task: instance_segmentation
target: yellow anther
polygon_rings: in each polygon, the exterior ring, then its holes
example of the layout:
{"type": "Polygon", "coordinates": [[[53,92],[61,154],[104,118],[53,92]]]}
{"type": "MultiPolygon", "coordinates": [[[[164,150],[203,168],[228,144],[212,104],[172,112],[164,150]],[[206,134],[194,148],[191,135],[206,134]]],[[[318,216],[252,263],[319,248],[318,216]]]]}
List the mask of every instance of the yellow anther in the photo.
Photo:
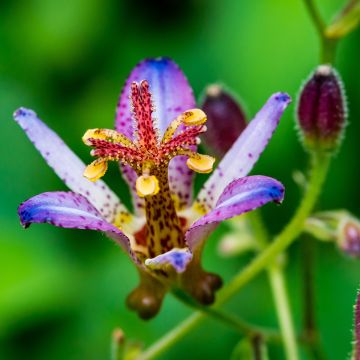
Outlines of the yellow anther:
{"type": "Polygon", "coordinates": [[[186,111],[182,114],[183,118],[183,123],[187,126],[194,126],[201,125],[205,123],[207,119],[206,114],[200,109],[191,109],[186,111]]]}
{"type": "Polygon", "coordinates": [[[207,155],[196,154],[196,156],[190,157],[188,159],[186,165],[192,170],[199,173],[209,173],[212,171],[214,162],[215,162],[215,158],[212,157],[207,155]]]}
{"type": "Polygon", "coordinates": [[[99,159],[94,161],[86,167],[85,172],[84,170],[83,176],[87,178],[89,180],[94,182],[101,178],[106,172],[108,167],[107,162],[106,160],[101,160],[99,159]]]}
{"type": "Polygon", "coordinates": [[[142,175],[137,178],[136,182],[136,186],[137,194],[141,197],[156,195],[159,191],[159,183],[157,178],[153,175],[149,176],[150,175],[142,175]]]}
{"type": "Polygon", "coordinates": [[[109,129],[102,129],[97,128],[93,129],[90,129],[86,131],[86,132],[82,138],[83,142],[87,145],[92,145],[89,139],[104,140],[111,141],[126,146],[133,146],[133,145],[132,141],[122,134],[117,132],[117,131],[109,129]]]}
{"type": "Polygon", "coordinates": [[[180,125],[184,124],[186,126],[196,126],[201,125],[205,123],[207,119],[206,115],[202,110],[198,109],[191,109],[186,111],[179,115],[176,119],[171,122],[164,134],[162,141],[164,143],[171,140],[171,139],[180,125]]]}

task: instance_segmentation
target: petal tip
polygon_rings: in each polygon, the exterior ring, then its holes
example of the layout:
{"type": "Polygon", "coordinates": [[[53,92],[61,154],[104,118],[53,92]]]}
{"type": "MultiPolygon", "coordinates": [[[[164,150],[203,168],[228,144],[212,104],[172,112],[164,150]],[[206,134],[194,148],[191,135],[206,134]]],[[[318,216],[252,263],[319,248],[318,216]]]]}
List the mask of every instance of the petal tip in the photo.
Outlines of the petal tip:
{"type": "Polygon", "coordinates": [[[31,217],[32,219],[30,212],[24,209],[24,204],[25,206],[26,202],[24,202],[20,204],[18,208],[18,214],[21,226],[25,229],[27,229],[31,224],[31,217]]]}
{"type": "Polygon", "coordinates": [[[17,109],[13,114],[14,119],[17,120],[20,118],[23,118],[29,116],[34,116],[36,115],[34,111],[30,109],[28,109],[24,107],[21,107],[17,109]]]}
{"type": "Polygon", "coordinates": [[[273,95],[273,98],[277,101],[281,103],[283,103],[287,105],[290,103],[291,103],[292,99],[291,99],[290,95],[284,92],[278,92],[273,95]]]}
{"type": "Polygon", "coordinates": [[[270,189],[272,198],[273,196],[273,200],[276,204],[280,204],[283,202],[285,194],[285,189],[284,185],[279,182],[278,183],[278,184],[273,186],[271,190],[270,189]]]}

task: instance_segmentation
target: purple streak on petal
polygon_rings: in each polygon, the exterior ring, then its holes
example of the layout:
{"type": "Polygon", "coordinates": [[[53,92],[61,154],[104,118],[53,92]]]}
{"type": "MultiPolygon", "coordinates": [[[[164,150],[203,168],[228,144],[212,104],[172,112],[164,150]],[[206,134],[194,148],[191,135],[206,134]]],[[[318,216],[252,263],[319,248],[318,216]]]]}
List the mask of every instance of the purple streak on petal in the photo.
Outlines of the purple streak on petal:
{"type": "Polygon", "coordinates": [[[221,195],[214,209],[195,222],[186,233],[186,241],[192,252],[205,239],[204,232],[209,236],[209,229],[214,230],[217,224],[222,221],[253,210],[264,205],[269,202],[273,201],[279,203],[283,200],[284,194],[284,188],[282,184],[276,180],[272,178],[264,176],[250,176],[235,180],[227,186],[221,195]]]}
{"type": "MultiPolygon", "coordinates": [[[[133,138],[134,127],[131,110],[131,104],[129,99],[131,82],[136,81],[147,80],[149,83],[155,110],[153,114],[153,118],[159,131],[161,137],[170,123],[180,114],[184,111],[195,107],[195,100],[190,86],[186,78],[180,68],[171,60],[167,58],[159,58],[155,59],[147,59],[139,63],[132,71],[124,87],[117,106],[115,126],[116,130],[124,134],[129,138],[133,138]]],[[[188,171],[184,157],[180,157],[172,160],[169,169],[170,187],[172,192],[176,194],[189,206],[192,201],[192,180],[193,172],[188,171]]],[[[130,187],[133,188],[134,177],[133,171],[126,171],[124,176],[130,187]]],[[[136,192],[132,191],[134,198],[135,205],[144,201],[139,199],[136,192]]]]}
{"type": "Polygon", "coordinates": [[[130,243],[128,238],[116,227],[104,220],[101,215],[91,203],[86,198],[79,194],[72,192],[46,192],[35,196],[24,202],[19,206],[18,211],[20,219],[22,225],[26,228],[33,223],[48,223],[58,227],[94,230],[104,232],[122,247],[134,260],[136,259],[130,248],[130,243]]]}
{"type": "Polygon", "coordinates": [[[182,273],[185,271],[188,264],[192,259],[192,253],[187,249],[179,249],[175,248],[165,253],[160,255],[159,255],[154,258],[148,259],[145,261],[145,265],[151,269],[162,269],[166,270],[167,265],[171,265],[177,273],[182,273]]]}
{"type": "Polygon", "coordinates": [[[118,198],[107,186],[104,182],[100,180],[94,183],[84,178],[83,173],[85,165],[69,148],[61,139],[57,134],[48,127],[39,119],[34,111],[20,107],[14,114],[15,121],[20,125],[36,148],[41,154],[49,165],[71,190],[84,196],[89,200],[107,221],[112,222],[116,214],[120,211],[127,211],[118,198]]]}
{"type": "Polygon", "coordinates": [[[205,205],[206,210],[212,209],[215,205],[219,197],[229,182],[247,175],[251,170],[269,141],[279,122],[281,116],[291,100],[287,94],[283,93],[277,93],[272,95],[255,117],[248,125],[234,144],[226,154],[212,175],[207,181],[198,196],[197,200],[205,205]]]}

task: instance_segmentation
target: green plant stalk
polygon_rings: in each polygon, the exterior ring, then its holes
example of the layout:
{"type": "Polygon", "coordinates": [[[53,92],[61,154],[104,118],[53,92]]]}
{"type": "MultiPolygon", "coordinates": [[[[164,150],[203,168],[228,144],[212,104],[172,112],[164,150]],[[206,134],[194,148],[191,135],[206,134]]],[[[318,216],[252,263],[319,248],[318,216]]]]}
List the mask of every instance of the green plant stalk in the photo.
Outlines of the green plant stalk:
{"type": "Polygon", "coordinates": [[[306,235],[302,240],[302,259],[303,275],[304,315],[304,331],[303,335],[304,341],[308,348],[309,352],[314,360],[322,360],[327,359],[321,345],[319,335],[316,324],[315,309],[314,274],[314,252],[315,240],[306,235]]]}
{"type": "Polygon", "coordinates": [[[298,352],[295,331],[290,309],[287,291],[284,274],[281,268],[277,265],[275,260],[273,265],[270,266],[268,270],[270,283],[272,288],[272,292],[274,297],[277,314],[279,321],[286,354],[286,359],[291,360],[298,360],[298,352]]]}
{"type": "Polygon", "coordinates": [[[177,299],[181,301],[188,306],[200,311],[221,322],[226,325],[231,327],[241,334],[251,338],[255,336],[260,336],[264,339],[277,342],[282,341],[279,335],[276,331],[257,326],[249,323],[239,318],[233,314],[230,314],[219,309],[216,309],[212,307],[204,306],[200,304],[196,301],[189,295],[180,289],[173,289],[172,293],[177,299]]]}
{"type": "Polygon", "coordinates": [[[337,39],[331,39],[326,36],[326,25],[322,19],[318,10],[314,3],[314,0],[303,0],[312,21],[317,31],[320,38],[321,46],[321,55],[320,53],[321,62],[324,64],[330,63],[331,64],[334,62],[337,43],[337,39]]]}
{"type": "MultiPolygon", "coordinates": [[[[298,352],[295,332],[288,297],[285,278],[281,263],[279,263],[279,259],[276,259],[267,269],[269,280],[271,287],[282,336],[284,346],[287,359],[296,360],[298,359],[298,352]]],[[[249,214],[255,237],[261,249],[264,249],[269,242],[269,236],[265,227],[264,226],[259,210],[249,214]]]]}
{"type": "MultiPolygon", "coordinates": [[[[213,307],[217,308],[229,299],[239,290],[257,275],[261,271],[265,268],[270,265],[277,255],[284,251],[298,236],[301,233],[307,218],[311,213],[320,193],[329,168],[331,156],[327,154],[319,153],[312,153],[311,156],[312,163],[310,175],[307,188],[300,204],[292,219],[280,234],[276,236],[273,242],[269,245],[248,265],[234,277],[232,281],[219,292],[218,299],[213,307]]],[[[185,320],[150,347],[140,357],[141,360],[152,359],[159,355],[182,337],[189,331],[202,322],[206,318],[206,314],[201,312],[196,312],[185,320]]]]}

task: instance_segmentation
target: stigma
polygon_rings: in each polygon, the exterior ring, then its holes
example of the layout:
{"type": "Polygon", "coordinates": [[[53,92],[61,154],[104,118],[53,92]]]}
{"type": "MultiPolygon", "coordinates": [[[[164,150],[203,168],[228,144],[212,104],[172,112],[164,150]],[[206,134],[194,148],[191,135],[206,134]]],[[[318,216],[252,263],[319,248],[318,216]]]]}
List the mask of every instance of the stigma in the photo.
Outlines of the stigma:
{"type": "Polygon", "coordinates": [[[97,158],[84,170],[84,176],[91,181],[96,181],[106,174],[109,161],[118,161],[133,168],[137,174],[136,186],[137,194],[141,197],[153,196],[159,193],[162,182],[158,177],[167,172],[169,161],[179,155],[188,157],[186,164],[191,170],[201,173],[208,173],[212,171],[215,158],[200,154],[191,149],[200,142],[199,135],[206,131],[205,123],[207,119],[205,113],[199,109],[190,109],[182,113],[170,123],[164,134],[160,137],[159,132],[154,123],[152,115],[154,109],[148,83],[145,79],[139,83],[135,82],[131,83],[131,98],[133,118],[135,127],[133,140],[114,130],[106,129],[93,129],[87,130],[82,139],[85,144],[92,147],[91,155],[97,158]]]}

